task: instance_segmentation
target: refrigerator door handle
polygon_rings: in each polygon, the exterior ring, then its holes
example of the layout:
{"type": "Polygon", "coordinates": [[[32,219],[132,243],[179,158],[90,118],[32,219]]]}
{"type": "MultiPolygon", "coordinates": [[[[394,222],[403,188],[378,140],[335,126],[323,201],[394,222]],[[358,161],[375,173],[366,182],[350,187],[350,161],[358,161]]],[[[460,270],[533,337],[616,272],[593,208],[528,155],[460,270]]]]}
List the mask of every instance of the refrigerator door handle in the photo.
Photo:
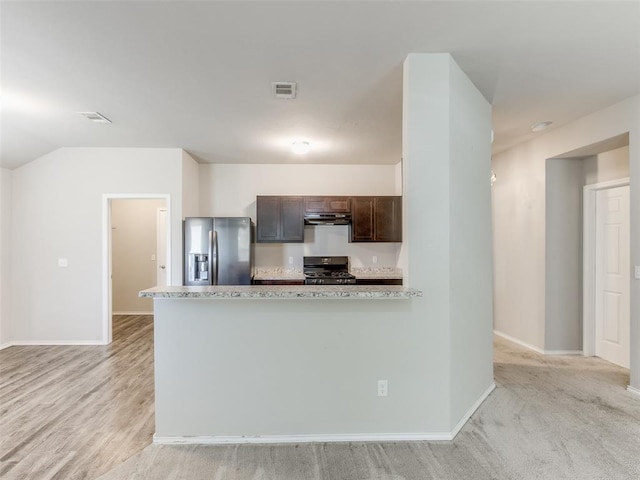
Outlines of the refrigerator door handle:
{"type": "Polygon", "coordinates": [[[218,244],[217,233],[214,229],[210,234],[212,233],[212,237],[210,245],[212,252],[211,259],[212,257],[212,285],[218,285],[218,244]]]}

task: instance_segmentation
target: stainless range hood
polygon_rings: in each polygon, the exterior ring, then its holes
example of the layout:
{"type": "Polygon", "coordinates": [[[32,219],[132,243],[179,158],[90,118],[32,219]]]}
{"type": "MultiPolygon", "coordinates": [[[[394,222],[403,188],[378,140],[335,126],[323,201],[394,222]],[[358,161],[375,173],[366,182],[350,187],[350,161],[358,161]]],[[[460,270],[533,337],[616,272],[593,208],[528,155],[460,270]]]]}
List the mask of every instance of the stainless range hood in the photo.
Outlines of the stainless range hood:
{"type": "Polygon", "coordinates": [[[304,217],[304,225],[351,225],[351,213],[307,213],[304,217]]]}

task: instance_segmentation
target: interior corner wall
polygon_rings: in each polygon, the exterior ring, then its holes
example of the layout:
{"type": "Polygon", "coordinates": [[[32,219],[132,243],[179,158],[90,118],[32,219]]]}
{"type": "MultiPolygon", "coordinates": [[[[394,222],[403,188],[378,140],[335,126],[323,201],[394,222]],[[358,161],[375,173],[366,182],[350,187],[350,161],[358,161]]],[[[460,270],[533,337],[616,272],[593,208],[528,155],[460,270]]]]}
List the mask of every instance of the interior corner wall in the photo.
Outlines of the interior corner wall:
{"type": "Polygon", "coordinates": [[[545,270],[545,340],[544,347],[546,351],[582,351],[582,302],[583,264],[582,244],[583,234],[583,193],[584,177],[583,160],[579,158],[566,158],[564,159],[547,159],[546,164],[546,187],[545,270]]]}
{"type": "Polygon", "coordinates": [[[453,430],[493,383],[491,322],[492,318],[492,273],[490,193],[489,189],[491,112],[490,106],[448,54],[410,54],[404,62],[403,125],[403,161],[404,222],[407,226],[403,247],[407,249],[410,284],[425,291],[424,320],[434,328],[435,335],[426,341],[426,348],[437,348],[440,383],[430,382],[433,387],[446,392],[441,399],[447,407],[440,413],[447,416],[447,429],[453,430]]]}
{"type": "Polygon", "coordinates": [[[12,171],[4,168],[0,168],[0,348],[10,344],[10,314],[11,296],[9,291],[11,284],[11,239],[12,193],[12,183],[11,181],[12,171]]]}
{"type": "Polygon", "coordinates": [[[497,177],[492,189],[494,276],[494,330],[535,348],[544,349],[544,311],[545,305],[544,286],[545,199],[544,195],[545,157],[531,142],[492,157],[492,167],[497,177]]]}
{"type": "MultiPolygon", "coordinates": [[[[493,169],[498,177],[493,190],[495,277],[495,328],[521,342],[545,349],[545,221],[545,170],[546,160],[625,134],[629,132],[629,172],[631,188],[631,265],[640,265],[640,188],[635,187],[640,184],[640,94],[570,123],[556,128],[531,141],[493,156],[493,169]]],[[[631,279],[631,386],[640,389],[640,280],[631,279]]]]}
{"type": "Polygon", "coordinates": [[[183,195],[182,200],[184,217],[192,217],[200,215],[200,207],[199,203],[200,199],[199,190],[199,164],[186,152],[182,150],[182,189],[183,195]]]}
{"type": "Polygon", "coordinates": [[[106,279],[103,270],[103,194],[121,195],[134,194],[168,195],[171,203],[172,271],[180,277],[181,270],[173,263],[180,260],[182,201],[182,157],[179,149],[125,148],[62,148],[13,170],[12,262],[11,281],[12,340],[19,343],[103,343],[103,283],[106,279]],[[68,259],[68,268],[57,267],[59,258],[68,259]]]}
{"type": "Polygon", "coordinates": [[[395,170],[394,174],[395,178],[395,195],[402,195],[402,174],[403,164],[402,160],[396,164],[394,170],[395,170]]]}

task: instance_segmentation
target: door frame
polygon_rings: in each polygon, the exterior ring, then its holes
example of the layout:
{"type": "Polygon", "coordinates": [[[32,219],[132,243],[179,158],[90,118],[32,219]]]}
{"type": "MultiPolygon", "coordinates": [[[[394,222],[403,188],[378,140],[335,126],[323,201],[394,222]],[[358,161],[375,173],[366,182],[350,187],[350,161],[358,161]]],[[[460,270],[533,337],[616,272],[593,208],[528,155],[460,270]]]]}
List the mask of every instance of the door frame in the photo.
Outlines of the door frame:
{"type": "Polygon", "coordinates": [[[171,275],[171,205],[169,194],[102,194],[102,276],[103,280],[102,291],[102,343],[106,345],[112,343],[112,234],[112,217],[111,212],[112,200],[117,199],[128,199],[132,200],[141,199],[151,199],[164,200],[167,211],[166,223],[167,271],[167,282],[170,283],[171,275]]]}
{"type": "Polygon", "coordinates": [[[630,185],[630,177],[583,186],[583,356],[595,356],[595,317],[596,255],[596,195],[598,191],[630,185]]]}
{"type": "MultiPolygon", "coordinates": [[[[164,230],[165,244],[167,240],[168,216],[168,209],[165,205],[165,207],[157,208],[156,213],[156,284],[158,277],[158,270],[160,266],[159,263],[158,253],[160,250],[158,244],[158,239],[162,231],[159,227],[160,223],[161,212],[164,212],[165,217],[164,220],[164,230]]],[[[165,281],[164,286],[169,285],[169,280],[170,266],[168,261],[168,257],[166,257],[167,251],[166,244],[165,247],[165,264],[164,273],[165,281]]]]}

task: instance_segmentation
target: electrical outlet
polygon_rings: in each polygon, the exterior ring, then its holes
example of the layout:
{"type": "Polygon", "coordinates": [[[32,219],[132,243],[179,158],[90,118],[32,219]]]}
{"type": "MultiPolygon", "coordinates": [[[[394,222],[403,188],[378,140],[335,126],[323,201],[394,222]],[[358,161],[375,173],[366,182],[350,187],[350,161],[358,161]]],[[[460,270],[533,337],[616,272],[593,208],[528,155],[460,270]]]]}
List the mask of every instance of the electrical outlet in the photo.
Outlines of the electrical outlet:
{"type": "Polygon", "coordinates": [[[293,265],[293,258],[294,257],[290,256],[289,255],[288,260],[289,265],[293,265]]]}
{"type": "Polygon", "coordinates": [[[151,254],[151,261],[156,261],[156,256],[155,254],[151,254]]]}
{"type": "Polygon", "coordinates": [[[640,279],[640,266],[637,266],[637,264],[634,268],[634,278],[636,279],[640,279]]]}
{"type": "Polygon", "coordinates": [[[66,258],[59,258],[58,261],[58,267],[62,267],[63,268],[68,267],[68,259],[66,258]]]}
{"type": "Polygon", "coordinates": [[[372,262],[375,264],[379,263],[378,262],[378,258],[377,256],[373,256],[372,258],[372,262]]]}
{"type": "Polygon", "coordinates": [[[388,381],[386,380],[378,380],[378,396],[380,397],[384,397],[388,396],[388,381]]]}

